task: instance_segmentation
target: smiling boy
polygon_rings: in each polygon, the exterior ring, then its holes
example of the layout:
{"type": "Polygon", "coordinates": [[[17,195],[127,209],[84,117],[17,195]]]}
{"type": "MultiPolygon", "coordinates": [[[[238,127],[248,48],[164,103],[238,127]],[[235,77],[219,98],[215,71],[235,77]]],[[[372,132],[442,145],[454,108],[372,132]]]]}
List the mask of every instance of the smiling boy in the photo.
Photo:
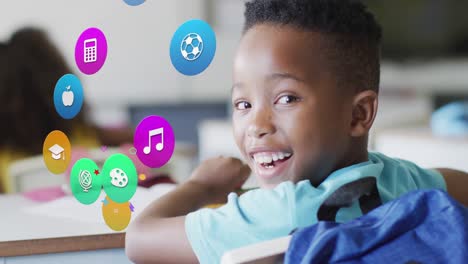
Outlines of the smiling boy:
{"type": "MultiPolygon", "coordinates": [[[[322,219],[318,215],[320,206],[343,185],[370,177],[375,179],[381,201],[386,202],[412,190],[432,188],[444,189],[461,202],[468,204],[463,186],[467,186],[467,174],[450,170],[426,170],[406,161],[392,159],[377,153],[367,153],[368,134],[377,113],[380,68],[379,55],[381,28],[363,5],[355,1],[338,0],[255,0],[246,4],[244,33],[234,60],[232,102],[234,110],[232,118],[235,139],[247,165],[237,159],[220,157],[205,161],[194,171],[189,180],[147,207],[129,227],[126,238],[126,251],[130,259],[138,263],[190,262],[217,263],[224,252],[243,246],[287,235],[296,228],[311,225],[322,219]],[[252,169],[262,189],[247,192],[240,196],[232,192],[246,180],[252,169]],[[227,196],[227,204],[217,209],[199,209],[208,204],[226,202],[227,196]]],[[[350,199],[347,204],[332,214],[334,221],[343,222],[356,218],[366,212],[356,199],[350,199]]]]}

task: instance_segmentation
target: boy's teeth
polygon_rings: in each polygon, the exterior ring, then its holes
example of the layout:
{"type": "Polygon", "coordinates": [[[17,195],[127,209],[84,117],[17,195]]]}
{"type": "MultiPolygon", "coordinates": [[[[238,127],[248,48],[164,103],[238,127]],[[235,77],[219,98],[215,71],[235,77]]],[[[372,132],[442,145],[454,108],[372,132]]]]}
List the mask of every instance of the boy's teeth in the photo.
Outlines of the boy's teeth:
{"type": "Polygon", "coordinates": [[[253,157],[256,163],[261,164],[267,164],[272,162],[273,161],[282,160],[291,156],[292,154],[290,153],[282,152],[279,152],[275,153],[257,153],[253,155],[253,157]]]}
{"type": "Polygon", "coordinates": [[[258,159],[259,159],[259,163],[264,163],[264,156],[259,156],[258,159]]]}
{"type": "Polygon", "coordinates": [[[272,154],[272,157],[273,161],[277,161],[279,159],[277,154],[272,154]]]}
{"type": "Polygon", "coordinates": [[[261,163],[266,163],[266,156],[263,156],[263,155],[259,157],[260,164],[261,163]]]}

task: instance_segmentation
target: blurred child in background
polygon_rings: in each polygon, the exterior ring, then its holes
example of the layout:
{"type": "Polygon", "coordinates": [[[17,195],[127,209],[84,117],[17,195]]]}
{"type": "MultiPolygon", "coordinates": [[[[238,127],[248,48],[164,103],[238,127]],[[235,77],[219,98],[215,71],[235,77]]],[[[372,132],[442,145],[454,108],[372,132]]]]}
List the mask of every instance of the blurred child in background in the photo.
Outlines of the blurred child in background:
{"type": "Polygon", "coordinates": [[[0,192],[11,192],[12,188],[9,181],[8,169],[12,162],[27,157],[41,154],[43,143],[48,133],[54,130],[60,130],[68,136],[73,146],[92,147],[97,147],[101,144],[106,145],[117,145],[123,142],[129,142],[132,138],[132,131],[113,131],[96,127],[87,120],[88,108],[84,103],[80,113],[71,120],[64,120],[56,112],[53,101],[53,95],[55,84],[62,76],[72,72],[64,58],[55,46],[48,38],[45,32],[34,28],[24,28],[14,33],[8,42],[0,44],[0,122],[4,128],[0,130],[0,192]]]}

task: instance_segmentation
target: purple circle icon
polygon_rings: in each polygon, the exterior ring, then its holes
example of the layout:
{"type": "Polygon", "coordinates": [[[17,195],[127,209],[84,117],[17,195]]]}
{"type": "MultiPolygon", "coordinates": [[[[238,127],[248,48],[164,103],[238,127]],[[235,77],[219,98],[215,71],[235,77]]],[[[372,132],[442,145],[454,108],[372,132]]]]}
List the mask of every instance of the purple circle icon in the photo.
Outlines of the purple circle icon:
{"type": "Polygon", "coordinates": [[[89,28],[82,32],[76,43],[75,48],[75,60],[77,65],[81,72],[85,74],[90,75],[94,74],[99,71],[104,64],[106,60],[107,56],[107,41],[105,36],[101,30],[97,28],[89,28]]]}
{"type": "Polygon", "coordinates": [[[159,168],[166,164],[171,158],[173,154],[175,145],[175,138],[173,130],[168,121],[161,117],[157,116],[148,116],[141,121],[135,130],[134,139],[134,146],[136,150],[136,154],[142,163],[151,168],[159,168]]]}

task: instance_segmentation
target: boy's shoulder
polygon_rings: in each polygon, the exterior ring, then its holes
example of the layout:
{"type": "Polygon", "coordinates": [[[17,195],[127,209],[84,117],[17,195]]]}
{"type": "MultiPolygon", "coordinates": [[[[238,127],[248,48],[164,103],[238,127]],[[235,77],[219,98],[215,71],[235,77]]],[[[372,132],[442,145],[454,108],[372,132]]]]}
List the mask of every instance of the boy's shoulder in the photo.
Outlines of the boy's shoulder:
{"type": "Polygon", "coordinates": [[[374,163],[381,163],[383,166],[382,172],[377,179],[379,191],[381,194],[382,198],[385,202],[396,198],[405,193],[412,191],[424,189],[434,189],[434,188],[446,190],[445,182],[442,175],[437,171],[433,169],[426,169],[410,161],[397,158],[392,158],[377,152],[369,152],[369,160],[374,163]]]}
{"type": "Polygon", "coordinates": [[[423,168],[415,163],[408,160],[386,156],[385,154],[377,152],[369,152],[368,156],[369,158],[369,162],[376,164],[382,164],[382,172],[381,174],[382,178],[395,177],[399,178],[400,177],[410,177],[419,176],[428,173],[428,171],[434,171],[429,169],[423,168]]]}
{"type": "Polygon", "coordinates": [[[409,164],[415,165],[415,164],[407,160],[399,159],[401,158],[390,157],[382,153],[378,152],[371,152],[371,150],[368,154],[369,160],[370,161],[374,163],[382,163],[387,166],[398,167],[404,167],[408,165],[409,164]]]}
{"type": "MultiPolygon", "coordinates": [[[[322,194],[328,194],[343,185],[366,177],[376,177],[379,190],[387,194],[389,190],[400,190],[393,194],[397,196],[412,190],[432,188],[446,189],[443,177],[439,172],[433,169],[425,169],[410,161],[390,157],[378,152],[369,152],[369,159],[368,161],[340,169],[332,173],[317,187],[312,186],[308,180],[304,180],[294,184],[290,181],[282,182],[272,190],[258,189],[247,192],[243,195],[242,200],[262,200],[266,197],[276,197],[276,199],[291,199],[292,196],[297,201],[298,197],[305,196],[318,196],[322,194]]],[[[388,200],[394,199],[393,195],[388,200]]]]}

